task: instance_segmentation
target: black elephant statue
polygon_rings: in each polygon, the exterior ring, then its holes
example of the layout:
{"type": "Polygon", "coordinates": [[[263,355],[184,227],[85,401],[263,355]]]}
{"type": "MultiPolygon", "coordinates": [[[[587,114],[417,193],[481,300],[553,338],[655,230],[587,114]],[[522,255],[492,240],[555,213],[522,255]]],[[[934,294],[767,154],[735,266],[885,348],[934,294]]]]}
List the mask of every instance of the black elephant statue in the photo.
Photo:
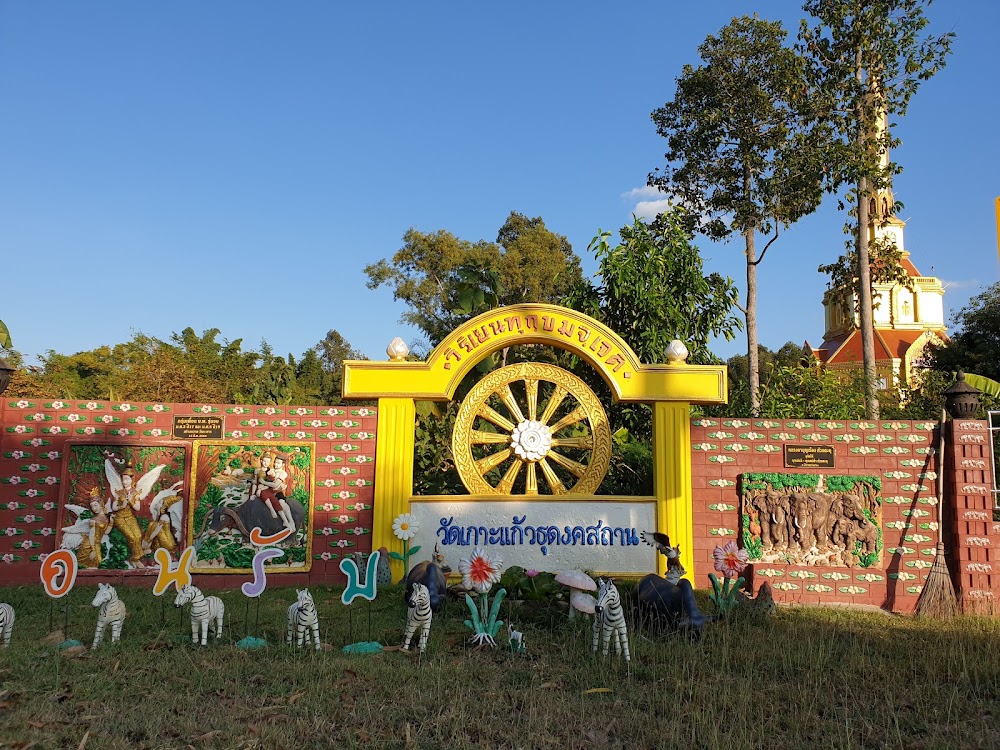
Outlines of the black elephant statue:
{"type": "MultiPolygon", "coordinates": [[[[261,502],[250,500],[237,507],[216,507],[207,517],[198,536],[199,543],[207,532],[211,536],[225,529],[237,529],[248,542],[252,528],[259,527],[263,536],[273,535],[286,528],[280,518],[273,518],[268,508],[261,502]]],[[[300,502],[292,498],[286,499],[294,524],[294,532],[285,539],[286,544],[295,539],[295,533],[301,528],[307,512],[300,502]]]]}
{"type": "Polygon", "coordinates": [[[641,579],[636,589],[640,616],[646,621],[653,624],[665,626],[671,630],[680,630],[696,637],[700,635],[705,624],[715,620],[716,616],[704,615],[697,606],[691,582],[682,578],[676,585],[655,574],[650,574],[641,579]]]}
{"type": "Polygon", "coordinates": [[[441,611],[448,589],[448,582],[444,575],[444,557],[438,547],[434,544],[434,559],[418,563],[412,567],[406,575],[406,586],[403,590],[403,601],[409,602],[410,597],[413,593],[413,584],[420,583],[427,587],[427,592],[430,596],[431,606],[431,611],[436,613],[441,611]]]}

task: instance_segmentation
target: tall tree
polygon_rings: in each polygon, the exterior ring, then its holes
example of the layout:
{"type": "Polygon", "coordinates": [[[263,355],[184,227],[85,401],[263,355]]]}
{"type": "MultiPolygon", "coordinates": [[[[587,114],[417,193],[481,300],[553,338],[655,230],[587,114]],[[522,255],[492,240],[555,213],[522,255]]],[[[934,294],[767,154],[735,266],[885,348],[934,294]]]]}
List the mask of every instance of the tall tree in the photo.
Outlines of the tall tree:
{"type": "Polygon", "coordinates": [[[931,346],[927,357],[935,370],[954,371],[960,369],[995,380],[1000,381],[1000,283],[995,283],[975,297],[953,316],[953,331],[949,344],[938,347],[931,346]]]}
{"type": "Polygon", "coordinates": [[[444,229],[428,234],[410,228],[404,236],[404,246],[390,259],[383,259],[365,268],[368,287],[374,289],[386,284],[393,289],[394,298],[405,302],[410,308],[402,314],[401,321],[418,327],[435,346],[451,331],[471,315],[467,308],[480,309],[483,302],[471,293],[470,284],[482,282],[483,300],[494,294],[500,306],[527,302],[556,302],[581,278],[579,261],[566,238],[547,229],[540,217],[530,219],[513,211],[499,232],[498,242],[462,240],[444,229]]]}
{"type": "Polygon", "coordinates": [[[819,116],[832,130],[825,177],[831,191],[850,184],[854,206],[857,292],[863,352],[867,417],[879,417],[872,304],[873,296],[869,249],[872,238],[870,203],[881,190],[888,190],[899,167],[887,159],[888,149],[899,141],[892,136],[893,122],[887,118],[905,115],[909,101],[920,85],[944,66],[954,34],[921,36],[928,23],[924,12],[932,0],[805,0],[804,9],[812,18],[814,26],[803,20],[799,36],[799,48],[807,58],[810,89],[819,116]]]}
{"type": "Polygon", "coordinates": [[[746,262],[746,305],[741,308],[746,319],[749,398],[753,416],[760,409],[757,310],[757,269],[782,226],[786,227],[818,207],[822,193],[815,123],[809,128],[809,101],[803,85],[804,60],[784,44],[787,33],[779,23],[746,16],[734,19],[715,36],[708,36],[699,49],[702,65],[684,67],[673,100],[651,114],[659,134],[668,139],[667,166],[649,175],[649,184],[662,188],[690,210],[705,234],[715,240],[741,235],[746,262]],[[756,235],[774,233],[758,255],[756,235]]]}

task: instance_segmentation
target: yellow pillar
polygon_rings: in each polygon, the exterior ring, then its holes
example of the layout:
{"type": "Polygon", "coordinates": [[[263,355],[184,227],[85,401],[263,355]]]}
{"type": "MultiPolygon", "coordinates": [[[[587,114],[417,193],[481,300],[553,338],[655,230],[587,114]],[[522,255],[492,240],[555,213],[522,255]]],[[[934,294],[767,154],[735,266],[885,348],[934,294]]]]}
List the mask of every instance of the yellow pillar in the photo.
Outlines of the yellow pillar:
{"type": "MultiPolygon", "coordinates": [[[[402,554],[403,548],[402,542],[392,532],[392,522],[398,515],[409,511],[409,503],[413,490],[413,467],[415,406],[412,398],[379,398],[378,407],[372,542],[374,551],[384,546],[387,550],[402,554]]],[[[392,561],[393,580],[399,580],[404,575],[402,562],[392,561]]]]}
{"type": "MultiPolygon", "coordinates": [[[[656,522],[658,531],[669,535],[672,544],[681,546],[681,562],[687,573],[685,577],[693,582],[695,574],[693,558],[693,537],[691,447],[689,404],[682,402],[658,402],[653,405],[653,448],[655,465],[654,476],[654,492],[656,499],[656,522]]],[[[657,554],[657,569],[660,576],[666,573],[666,557],[657,554]]]]}

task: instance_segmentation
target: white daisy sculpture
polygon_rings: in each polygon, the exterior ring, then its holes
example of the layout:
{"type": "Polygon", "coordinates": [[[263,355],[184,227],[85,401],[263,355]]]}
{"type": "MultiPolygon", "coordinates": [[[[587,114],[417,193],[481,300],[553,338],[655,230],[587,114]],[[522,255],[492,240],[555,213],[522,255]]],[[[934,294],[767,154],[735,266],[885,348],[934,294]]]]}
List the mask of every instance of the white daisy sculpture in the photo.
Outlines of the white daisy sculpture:
{"type": "Polygon", "coordinates": [[[420,546],[409,547],[410,540],[414,538],[419,529],[419,525],[410,513],[403,513],[395,518],[392,525],[394,535],[403,542],[403,554],[393,551],[388,554],[393,559],[400,561],[404,564],[404,581],[408,573],[408,559],[414,554],[420,550],[420,546]]]}

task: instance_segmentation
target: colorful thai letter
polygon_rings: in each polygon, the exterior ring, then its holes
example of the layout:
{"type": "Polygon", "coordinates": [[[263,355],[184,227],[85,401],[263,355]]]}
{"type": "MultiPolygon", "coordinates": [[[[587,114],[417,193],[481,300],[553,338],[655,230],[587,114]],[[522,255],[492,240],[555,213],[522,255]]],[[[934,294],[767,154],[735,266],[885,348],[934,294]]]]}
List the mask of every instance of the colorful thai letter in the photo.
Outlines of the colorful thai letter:
{"type": "Polygon", "coordinates": [[[40,578],[46,593],[52,598],[61,598],[70,592],[74,586],[78,570],[78,564],[76,556],[69,549],[58,549],[46,557],[40,568],[40,578]],[[62,576],[58,584],[55,580],[62,576]]]}
{"type": "Polygon", "coordinates": [[[368,559],[366,571],[366,582],[363,586],[358,584],[359,576],[359,571],[355,560],[351,558],[342,558],[339,564],[340,569],[347,577],[348,581],[341,598],[344,605],[350,605],[353,600],[359,596],[372,602],[375,598],[377,593],[377,567],[380,555],[379,551],[373,551],[368,559]]]}
{"type": "Polygon", "coordinates": [[[155,550],[154,557],[159,569],[158,576],[153,588],[154,596],[160,596],[173,584],[178,592],[183,586],[192,584],[192,578],[190,572],[191,561],[194,553],[194,547],[189,546],[182,551],[176,567],[172,566],[172,560],[168,551],[162,547],[155,550]]]}

